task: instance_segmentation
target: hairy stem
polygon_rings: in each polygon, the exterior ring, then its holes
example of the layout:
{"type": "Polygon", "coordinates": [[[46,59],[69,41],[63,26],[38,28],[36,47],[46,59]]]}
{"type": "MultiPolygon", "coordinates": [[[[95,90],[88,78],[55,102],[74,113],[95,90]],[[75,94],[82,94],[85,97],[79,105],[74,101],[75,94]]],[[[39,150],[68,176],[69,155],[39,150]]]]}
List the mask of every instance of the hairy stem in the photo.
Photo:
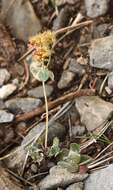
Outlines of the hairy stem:
{"type": "Polygon", "coordinates": [[[42,82],[43,86],[43,90],[45,102],[46,114],[46,118],[45,131],[45,150],[47,147],[48,133],[48,104],[46,92],[45,86],[45,82],[44,81],[42,82]]]}

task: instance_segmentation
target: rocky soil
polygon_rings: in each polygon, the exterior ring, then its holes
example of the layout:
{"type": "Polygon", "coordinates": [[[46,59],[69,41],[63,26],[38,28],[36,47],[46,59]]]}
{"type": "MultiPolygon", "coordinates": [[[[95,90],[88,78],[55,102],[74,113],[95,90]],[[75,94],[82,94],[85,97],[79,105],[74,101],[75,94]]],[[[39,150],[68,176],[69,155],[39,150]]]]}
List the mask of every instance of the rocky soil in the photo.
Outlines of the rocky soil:
{"type": "Polygon", "coordinates": [[[0,190],[96,190],[113,190],[112,181],[113,177],[113,81],[113,4],[112,0],[52,0],[8,0],[1,0],[0,3],[0,96],[0,190]],[[30,37],[44,31],[50,30],[57,32],[61,29],[65,31],[60,33],[57,37],[52,53],[51,61],[49,66],[54,75],[54,80],[48,80],[46,83],[46,92],[48,101],[49,115],[48,146],[47,150],[44,149],[45,115],[45,107],[42,83],[34,78],[29,69],[28,52],[28,42],[30,37]],[[55,146],[53,143],[55,137],[59,138],[55,146]],[[52,156],[47,152],[53,149],[52,156]],[[82,158],[87,156],[87,160],[83,161],[82,158]],[[65,155],[60,154],[65,150],[65,155]],[[76,142],[76,149],[74,146],[76,142]]]}

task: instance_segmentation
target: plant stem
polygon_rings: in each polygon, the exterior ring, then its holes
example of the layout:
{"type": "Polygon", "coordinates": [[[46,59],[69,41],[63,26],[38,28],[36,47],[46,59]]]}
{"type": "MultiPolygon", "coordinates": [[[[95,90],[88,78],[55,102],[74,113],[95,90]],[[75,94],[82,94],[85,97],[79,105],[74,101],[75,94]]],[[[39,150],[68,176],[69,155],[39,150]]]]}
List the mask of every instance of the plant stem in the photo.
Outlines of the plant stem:
{"type": "Polygon", "coordinates": [[[45,82],[44,81],[42,82],[43,86],[43,90],[45,102],[46,114],[46,118],[45,131],[45,150],[47,147],[48,133],[48,104],[46,92],[45,86],[45,82]]]}

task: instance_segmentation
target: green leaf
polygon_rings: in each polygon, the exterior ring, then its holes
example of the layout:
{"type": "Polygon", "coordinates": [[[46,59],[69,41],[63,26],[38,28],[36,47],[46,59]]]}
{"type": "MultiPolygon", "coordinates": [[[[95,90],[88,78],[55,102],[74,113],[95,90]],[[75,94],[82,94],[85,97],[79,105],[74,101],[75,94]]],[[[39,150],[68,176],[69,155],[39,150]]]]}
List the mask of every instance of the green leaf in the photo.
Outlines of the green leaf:
{"type": "Polygon", "coordinates": [[[37,146],[38,145],[31,145],[29,146],[28,147],[29,155],[33,160],[34,162],[38,162],[40,165],[40,162],[43,160],[44,156],[44,155],[41,148],[40,150],[37,146]]]}
{"type": "Polygon", "coordinates": [[[30,64],[30,70],[33,76],[33,77],[37,79],[37,74],[39,71],[41,67],[39,66],[38,65],[36,62],[32,62],[34,63],[30,64]]]}
{"type": "Polygon", "coordinates": [[[53,140],[53,146],[59,146],[59,140],[56,136],[53,140]]]}
{"type": "Polygon", "coordinates": [[[90,156],[86,155],[81,155],[80,163],[89,163],[93,160],[92,159],[90,156]]]}
{"type": "Polygon", "coordinates": [[[55,156],[55,157],[60,153],[59,140],[56,136],[53,140],[53,144],[50,149],[49,153],[49,157],[55,156]]]}
{"type": "Polygon", "coordinates": [[[42,65],[42,61],[38,61],[32,58],[34,57],[31,55],[29,55],[26,59],[27,63],[31,65],[31,64],[36,65],[39,67],[43,66],[42,65]]]}
{"type": "Polygon", "coordinates": [[[42,67],[42,63],[41,62],[37,62],[32,60],[30,66],[30,70],[32,74],[34,77],[35,78],[40,81],[43,82],[47,81],[50,77],[51,80],[54,80],[54,76],[53,72],[48,70],[48,68],[44,67],[42,67]]]}
{"type": "Polygon", "coordinates": [[[68,155],[67,158],[64,159],[67,160],[69,163],[70,161],[76,163],[74,164],[79,164],[80,162],[81,155],[78,153],[71,150],[70,150],[68,155]]]}
{"type": "Polygon", "coordinates": [[[73,152],[78,152],[79,154],[80,150],[80,145],[76,143],[71,143],[70,146],[70,150],[75,151],[73,152]]]}
{"type": "Polygon", "coordinates": [[[60,152],[58,156],[58,160],[63,160],[68,156],[69,152],[70,151],[66,148],[63,148],[60,152]]]}
{"type": "Polygon", "coordinates": [[[49,72],[47,68],[43,68],[41,67],[38,72],[36,76],[38,80],[44,82],[48,80],[49,78],[49,72]]]}

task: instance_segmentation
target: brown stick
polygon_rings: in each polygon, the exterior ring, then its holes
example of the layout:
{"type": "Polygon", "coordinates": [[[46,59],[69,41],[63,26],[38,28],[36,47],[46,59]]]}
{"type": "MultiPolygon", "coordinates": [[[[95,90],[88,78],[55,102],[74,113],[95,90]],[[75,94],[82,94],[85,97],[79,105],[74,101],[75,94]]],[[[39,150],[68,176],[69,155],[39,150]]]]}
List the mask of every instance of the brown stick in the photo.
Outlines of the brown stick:
{"type": "Polygon", "coordinates": [[[75,29],[78,29],[84,26],[86,26],[91,24],[94,22],[91,20],[83,22],[82,22],[75,25],[68,26],[64,28],[62,28],[58,30],[55,32],[56,34],[57,35],[61,33],[67,32],[67,31],[75,29]]]}
{"type": "MultiPolygon", "coordinates": [[[[82,22],[75,25],[68,26],[60,29],[56,31],[55,32],[56,35],[69,31],[68,32],[71,30],[79,29],[80,28],[91,24],[94,22],[91,20],[83,22],[82,22]]],[[[22,56],[17,60],[19,62],[23,60],[35,50],[34,48],[28,51],[22,56]]],[[[53,49],[55,47],[60,40],[58,40],[54,45],[53,43],[53,49]]]]}
{"type": "MultiPolygon", "coordinates": [[[[70,93],[58,98],[58,99],[48,102],[48,108],[49,110],[54,108],[61,104],[65,104],[64,103],[71,100],[75,98],[75,97],[86,96],[94,95],[94,91],[87,89],[83,90],[81,90],[73,92],[70,93]]],[[[15,122],[19,122],[21,121],[28,120],[45,112],[45,105],[43,106],[38,108],[33,111],[19,115],[16,116],[15,122]]]]}

